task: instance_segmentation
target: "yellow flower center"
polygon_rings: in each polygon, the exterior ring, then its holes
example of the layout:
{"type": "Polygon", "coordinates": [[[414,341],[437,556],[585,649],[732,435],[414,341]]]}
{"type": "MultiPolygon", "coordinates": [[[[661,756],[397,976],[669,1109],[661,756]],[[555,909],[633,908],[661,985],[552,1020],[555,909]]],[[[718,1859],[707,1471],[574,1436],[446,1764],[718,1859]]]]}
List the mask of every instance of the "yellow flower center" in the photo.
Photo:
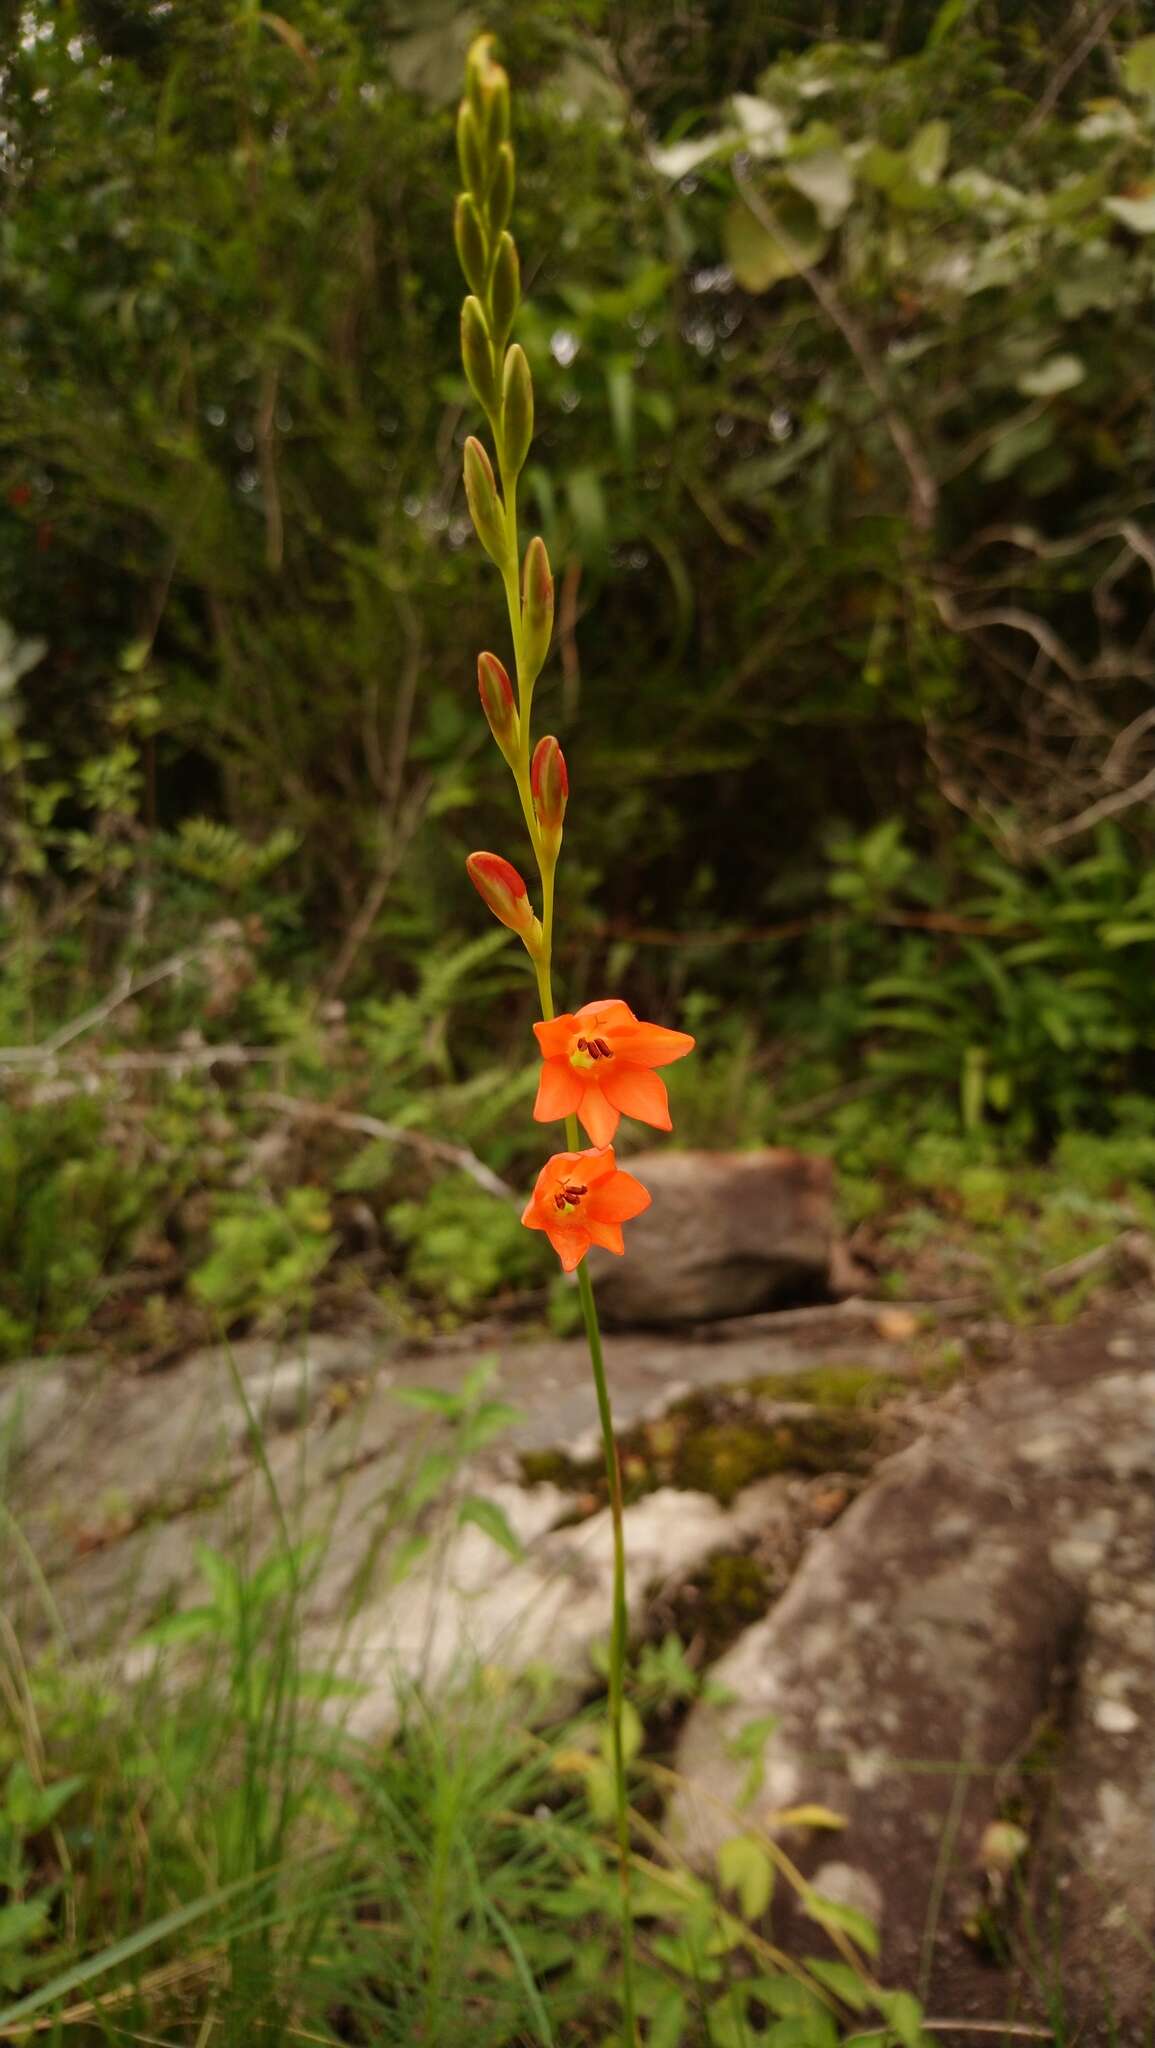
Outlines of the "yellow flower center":
{"type": "Polygon", "coordinates": [[[570,1054],[570,1065],[576,1069],[581,1070],[591,1069],[603,1060],[612,1060],[614,1054],[604,1037],[590,1038],[583,1036],[578,1038],[570,1054]]]}

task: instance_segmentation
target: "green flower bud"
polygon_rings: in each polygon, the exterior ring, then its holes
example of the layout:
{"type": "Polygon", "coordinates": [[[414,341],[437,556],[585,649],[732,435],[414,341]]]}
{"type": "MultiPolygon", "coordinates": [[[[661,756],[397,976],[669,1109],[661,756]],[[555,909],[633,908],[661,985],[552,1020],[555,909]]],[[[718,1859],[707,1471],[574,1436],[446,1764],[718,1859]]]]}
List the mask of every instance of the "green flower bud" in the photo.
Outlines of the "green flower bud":
{"type": "Polygon", "coordinates": [[[488,253],[485,234],[476,204],[471,194],[461,193],[456,200],[454,218],[454,237],[460,265],[472,292],[484,296],[488,274],[488,253]]]}
{"type": "Polygon", "coordinates": [[[503,472],[508,476],[517,476],[523,468],[533,436],[534,410],[533,390],[530,370],[524,351],[519,344],[514,344],[506,354],[504,367],[500,434],[503,472]]]}
{"type": "Polygon", "coordinates": [[[544,664],[552,635],[554,608],[554,586],[544,541],[536,536],[527,547],[524,565],[522,595],[523,654],[529,679],[535,678],[544,664]]]}
{"type": "Polygon", "coordinates": [[[461,352],[466,375],[476,398],[487,413],[497,415],[500,396],[493,348],[484,311],[479,299],[471,294],[464,300],[461,316],[461,352]]]}
{"type": "Polygon", "coordinates": [[[498,351],[503,349],[513,324],[520,300],[520,267],[516,245],[508,232],[503,230],[498,239],[489,291],[489,301],[493,330],[494,345],[498,351]]]}
{"type": "Polygon", "coordinates": [[[515,167],[512,146],[504,141],[498,149],[492,168],[492,181],[490,185],[487,206],[490,235],[497,235],[506,227],[512,212],[515,181],[515,167]]]}
{"type": "Polygon", "coordinates": [[[469,102],[462,100],[457,119],[457,148],[462,179],[466,188],[480,200],[484,199],[488,183],[485,168],[478,125],[469,102]]]}
{"type": "Polygon", "coordinates": [[[501,67],[495,64],[491,54],[495,40],[491,33],[483,33],[474,38],[467,53],[466,62],[466,90],[470,105],[480,125],[484,122],[487,78],[496,70],[500,71],[501,67]]]}
{"type": "Polygon", "coordinates": [[[475,436],[469,436],[465,444],[464,457],[464,478],[467,501],[472,521],[479,540],[499,569],[503,569],[508,555],[508,545],[503,510],[491,464],[483,446],[475,436]]]}
{"type": "Polygon", "coordinates": [[[493,81],[486,93],[484,136],[487,153],[491,158],[499,145],[508,140],[510,132],[510,92],[508,76],[501,65],[492,66],[493,81]]]}

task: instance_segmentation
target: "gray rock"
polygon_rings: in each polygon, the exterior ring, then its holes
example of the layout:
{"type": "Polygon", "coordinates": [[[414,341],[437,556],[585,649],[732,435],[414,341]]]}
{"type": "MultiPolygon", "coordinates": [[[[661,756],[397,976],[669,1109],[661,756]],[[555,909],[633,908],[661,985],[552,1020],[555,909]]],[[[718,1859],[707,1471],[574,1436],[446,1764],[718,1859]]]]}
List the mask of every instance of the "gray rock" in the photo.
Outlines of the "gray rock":
{"type": "Polygon", "coordinates": [[[787,1295],[825,1287],[833,1247],[833,1175],[830,1161],[781,1148],[730,1154],[666,1150],[640,1153],[625,1162],[653,1195],[653,1206],[628,1226],[628,1257],[621,1259],[595,1249],[589,1258],[606,1321],[621,1326],[683,1325],[748,1314],[772,1307],[787,1295]]]}
{"type": "MultiPolygon", "coordinates": [[[[670,1813],[675,1838],[702,1864],[743,1824],[738,1804],[749,1762],[731,1751],[741,1726],[770,1715],[759,1816],[815,1801],[846,1816],[838,1860],[879,1896],[887,1981],[914,1984],[931,1927],[937,2006],[963,2018],[1007,2016],[1008,1979],[979,1955],[967,1931],[991,1904],[990,1827],[1016,1789],[1031,1810],[1031,1843],[1024,1868],[1037,1928],[1059,1917],[1066,1994],[1092,2039],[1112,2014],[1124,2040],[1137,2038],[1152,2011],[1150,1936],[1155,1926],[1155,1495],[1155,1370],[1103,1370],[1109,1348],[1074,1330],[1040,1344],[1031,1369],[1000,1374],[952,1422],[889,1461],[837,1526],[817,1537],[782,1601],[722,1658],[713,1673],[734,1704],[694,1707],[677,1758],[684,1785],[670,1813]],[[1015,1775],[1049,1717],[1057,1727],[1058,1756],[1049,1811],[1038,1780],[1015,1775]],[[1073,1357],[1094,1377],[1070,1379],[1073,1357]]],[[[827,1837],[789,1846],[817,1883],[831,1874],[814,1868],[827,1837]]]]}

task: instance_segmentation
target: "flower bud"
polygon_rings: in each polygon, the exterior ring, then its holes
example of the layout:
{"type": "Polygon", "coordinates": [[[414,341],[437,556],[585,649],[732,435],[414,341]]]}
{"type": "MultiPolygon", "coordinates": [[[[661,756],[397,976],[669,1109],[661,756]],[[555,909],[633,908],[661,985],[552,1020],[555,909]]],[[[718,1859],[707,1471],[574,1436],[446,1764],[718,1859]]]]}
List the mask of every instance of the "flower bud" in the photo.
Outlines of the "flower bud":
{"type": "Polygon", "coordinates": [[[568,773],[560,744],[553,735],[546,735],[537,743],[531,763],[531,785],[535,808],[540,826],[555,850],[560,839],[569,793],[568,773]]]}
{"type": "Polygon", "coordinates": [[[466,56],[466,92],[471,107],[478,121],[482,121],[485,110],[487,81],[495,71],[501,71],[491,55],[495,39],[491,33],[482,33],[475,37],[471,43],[466,56]]]}
{"type": "Polygon", "coordinates": [[[475,201],[469,193],[461,193],[456,200],[454,216],[454,236],[459,262],[472,292],[484,295],[488,274],[488,257],[485,235],[475,201]]]}
{"type": "Polygon", "coordinates": [[[470,879],[492,913],[503,925],[517,933],[532,955],[540,947],[541,925],[532,910],[524,880],[513,866],[503,857],[481,850],[468,856],[466,866],[470,879]]]}
{"type": "Polygon", "coordinates": [[[495,740],[507,760],[511,758],[517,744],[519,723],[511,681],[505,667],[495,655],[484,651],[478,658],[478,684],[481,703],[495,740]]]}
{"type": "Polygon", "coordinates": [[[466,375],[476,398],[488,414],[495,414],[498,408],[499,393],[493,348],[483,308],[479,299],[471,293],[463,302],[461,317],[461,352],[466,375]]]}
{"type": "Polygon", "coordinates": [[[489,291],[489,303],[494,345],[499,352],[503,349],[513,324],[520,300],[520,267],[516,245],[508,231],[503,230],[498,239],[489,291]]]}
{"type": "Polygon", "coordinates": [[[521,345],[515,344],[507,351],[504,365],[501,419],[501,446],[504,474],[516,477],[524,465],[532,439],[534,418],[533,386],[528,363],[521,345]]]}
{"type": "Polygon", "coordinates": [[[488,220],[491,235],[497,235],[506,227],[512,212],[515,180],[515,167],[512,145],[504,141],[498,149],[493,163],[487,204],[488,220]]]}
{"type": "Polygon", "coordinates": [[[554,607],[554,586],[544,541],[536,536],[527,547],[524,565],[522,596],[523,652],[527,674],[531,679],[536,677],[546,659],[552,634],[554,607]]]}
{"type": "Polygon", "coordinates": [[[464,478],[467,501],[472,521],[479,540],[497,566],[504,569],[508,553],[508,543],[502,507],[489,458],[481,442],[474,435],[466,439],[464,454],[464,478]]]}
{"type": "Polygon", "coordinates": [[[508,140],[510,132],[510,92],[508,76],[503,67],[495,64],[492,68],[494,81],[488,90],[485,129],[485,146],[491,157],[499,145],[508,140]]]}
{"type": "Polygon", "coordinates": [[[459,164],[463,183],[467,190],[484,200],[487,185],[478,122],[468,101],[463,100],[459,108],[456,135],[459,164]]]}

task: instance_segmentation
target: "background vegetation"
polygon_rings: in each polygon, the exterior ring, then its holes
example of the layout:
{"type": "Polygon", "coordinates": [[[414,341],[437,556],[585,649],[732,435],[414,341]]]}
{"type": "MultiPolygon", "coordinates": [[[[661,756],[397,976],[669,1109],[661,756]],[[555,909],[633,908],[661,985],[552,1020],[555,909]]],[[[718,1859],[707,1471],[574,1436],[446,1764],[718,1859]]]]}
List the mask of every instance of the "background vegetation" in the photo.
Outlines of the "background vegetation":
{"type": "MultiPolygon", "coordinates": [[[[542,430],[529,499],[559,574],[559,635],[544,685],[577,789],[564,913],[566,986],[576,998],[608,985],[702,1037],[704,1057],[675,1076],[682,1136],[720,1145],[784,1137],[838,1150],[859,1214],[910,1148],[1007,1173],[1072,1139],[1097,1145],[1105,1198],[1151,1177],[1155,570],[1150,306],[1155,273],[1155,47],[1141,4],[898,0],[766,8],[752,0],[498,0],[487,14],[518,87],[518,236],[529,266],[519,336],[533,361],[542,430]]],[[[503,940],[479,929],[462,862],[471,845],[509,846],[512,824],[481,729],[471,668],[502,627],[459,488],[460,443],[474,421],[456,357],[452,110],[477,12],[449,1],[297,0],[274,12],[241,0],[37,0],[5,17],[0,368],[0,773],[3,777],[0,1344],[13,1354],[91,1322],[161,1356],[208,1322],[342,1308],[351,1287],[457,1314],[546,1279],[477,1161],[517,1186],[529,1171],[528,984],[503,940]]]]}

